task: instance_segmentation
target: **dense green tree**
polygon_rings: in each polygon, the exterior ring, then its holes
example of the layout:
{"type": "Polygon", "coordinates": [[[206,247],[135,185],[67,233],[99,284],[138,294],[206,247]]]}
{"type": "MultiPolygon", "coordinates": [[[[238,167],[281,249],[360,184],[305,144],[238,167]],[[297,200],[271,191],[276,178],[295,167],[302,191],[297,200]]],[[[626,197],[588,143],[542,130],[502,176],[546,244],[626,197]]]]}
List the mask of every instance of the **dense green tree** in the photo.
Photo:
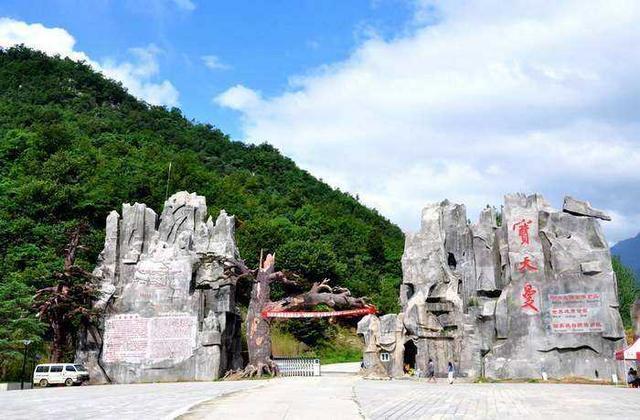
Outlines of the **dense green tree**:
{"type": "Polygon", "coordinates": [[[378,213],[360,204],[354,197],[331,188],[301,169],[268,144],[254,145],[232,141],[216,127],[187,120],[178,109],[151,106],[134,98],[119,84],[95,72],[85,64],[46,55],[23,47],[0,50],[0,301],[0,347],[9,349],[25,335],[51,340],[51,332],[43,329],[29,309],[35,291],[52,285],[53,273],[63,271],[63,257],[69,231],[82,219],[89,223],[81,241],[86,249],[77,256],[76,264],[90,271],[102,247],[105,218],[112,209],[119,210],[123,202],[143,202],[160,212],[166,195],[183,189],[206,196],[210,214],[215,217],[222,207],[238,218],[237,236],[241,254],[252,267],[257,264],[261,249],[275,253],[283,267],[302,274],[306,281],[318,281],[329,276],[335,285],[347,287],[359,296],[367,294],[378,307],[394,308],[389,287],[401,277],[400,262],[403,243],[402,232],[378,213]],[[167,187],[167,173],[170,162],[173,170],[167,187]]]}
{"type": "Polygon", "coordinates": [[[31,348],[33,352],[42,348],[42,335],[45,330],[44,326],[31,311],[31,298],[34,291],[17,277],[13,276],[0,282],[0,378],[7,380],[19,380],[20,367],[22,362],[24,346],[22,340],[32,340],[31,348]]]}
{"type": "Polygon", "coordinates": [[[50,286],[39,289],[34,297],[34,306],[38,312],[37,317],[48,324],[52,333],[50,361],[55,362],[63,362],[66,357],[73,357],[74,351],[74,343],[80,329],[88,327],[96,315],[91,307],[91,303],[97,296],[95,277],[88,271],[75,264],[78,253],[83,249],[80,240],[85,227],[84,223],[80,223],[70,234],[70,239],[65,251],[63,271],[54,273],[50,286]]]}
{"type": "Polygon", "coordinates": [[[640,288],[635,278],[635,275],[632,269],[622,264],[619,257],[615,256],[612,259],[613,268],[617,278],[618,296],[620,307],[620,312],[625,328],[630,328],[632,324],[630,313],[631,306],[636,299],[640,298],[640,288]]]}

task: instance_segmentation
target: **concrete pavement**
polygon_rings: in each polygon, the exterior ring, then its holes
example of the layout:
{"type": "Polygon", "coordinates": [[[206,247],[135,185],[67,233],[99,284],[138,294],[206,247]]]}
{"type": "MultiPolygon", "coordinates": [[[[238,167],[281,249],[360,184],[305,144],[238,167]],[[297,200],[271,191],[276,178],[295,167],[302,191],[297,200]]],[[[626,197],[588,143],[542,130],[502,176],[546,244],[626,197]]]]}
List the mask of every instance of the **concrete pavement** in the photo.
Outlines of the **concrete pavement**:
{"type": "Polygon", "coordinates": [[[321,374],[324,375],[335,375],[333,374],[342,375],[357,375],[360,371],[361,362],[350,362],[346,363],[341,363],[322,365],[321,368],[321,374]]]}
{"type": "Polygon", "coordinates": [[[64,387],[6,392],[0,393],[0,419],[42,419],[46,418],[95,419],[135,419],[180,418],[189,420],[200,419],[258,419],[262,420],[281,419],[399,419],[403,418],[474,419],[522,418],[531,419],[581,419],[632,418],[637,417],[640,403],[640,390],[596,385],[522,384],[483,384],[461,383],[450,385],[443,380],[435,384],[417,380],[402,380],[384,381],[364,380],[357,376],[340,374],[317,377],[292,377],[249,381],[197,383],[181,383],[64,387]]]}
{"type": "Polygon", "coordinates": [[[9,391],[0,393],[0,419],[49,419],[53,418],[80,419],[134,419],[139,420],[150,419],[173,418],[182,413],[195,404],[242,389],[250,389],[265,385],[265,381],[239,381],[235,382],[161,383],[153,384],[107,385],[37,388],[32,390],[18,391],[9,391]]]}
{"type": "Polygon", "coordinates": [[[318,419],[347,420],[363,418],[357,403],[353,397],[353,386],[360,380],[357,376],[291,377],[268,380],[269,384],[263,388],[256,389],[235,393],[217,400],[212,400],[195,406],[180,419],[184,420],[213,419],[259,419],[263,420],[280,419],[300,419],[311,420],[318,419]]]}
{"type": "Polygon", "coordinates": [[[451,386],[442,378],[438,383],[428,383],[423,380],[367,381],[360,381],[355,385],[354,394],[366,417],[374,420],[383,419],[530,419],[614,419],[637,418],[639,414],[640,400],[640,390],[599,385],[547,384],[532,383],[496,384],[455,383],[451,386]]]}

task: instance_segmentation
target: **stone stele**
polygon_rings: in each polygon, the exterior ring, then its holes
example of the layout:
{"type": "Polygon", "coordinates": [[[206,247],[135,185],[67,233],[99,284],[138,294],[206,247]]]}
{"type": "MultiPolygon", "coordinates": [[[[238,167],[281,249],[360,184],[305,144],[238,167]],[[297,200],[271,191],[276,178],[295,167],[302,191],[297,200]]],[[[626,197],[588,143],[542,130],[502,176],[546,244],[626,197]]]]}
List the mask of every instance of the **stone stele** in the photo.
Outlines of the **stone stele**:
{"type": "Polygon", "coordinates": [[[433,359],[437,376],[446,376],[448,363],[452,362],[458,375],[470,378],[541,378],[543,373],[556,378],[574,376],[590,378],[611,379],[613,374],[623,377],[620,368],[613,358],[614,352],[624,346],[624,331],[618,309],[617,283],[607,242],[598,221],[611,219],[587,202],[566,197],[562,211],[554,210],[541,195],[508,194],[500,217],[489,207],[482,211],[476,224],[469,224],[464,206],[446,201],[428,206],[423,210],[420,232],[407,235],[402,259],[403,279],[400,294],[402,313],[382,316],[368,315],[357,326],[365,342],[363,361],[365,376],[402,377],[404,365],[408,365],[422,374],[426,372],[428,360],[433,359]]]}
{"type": "Polygon", "coordinates": [[[235,283],[224,276],[222,260],[239,257],[235,241],[235,219],[222,210],[215,221],[208,217],[205,198],[194,193],[178,192],[166,201],[159,222],[156,213],[144,204],[123,204],[121,217],[115,210],[107,216],[105,244],[93,274],[100,280],[100,295],[93,305],[101,314],[98,326],[88,328],[81,338],[76,357],[77,363],[83,363],[89,369],[93,383],[127,383],[173,381],[205,381],[217,379],[228,370],[241,368],[241,318],[235,303],[235,283]]]}

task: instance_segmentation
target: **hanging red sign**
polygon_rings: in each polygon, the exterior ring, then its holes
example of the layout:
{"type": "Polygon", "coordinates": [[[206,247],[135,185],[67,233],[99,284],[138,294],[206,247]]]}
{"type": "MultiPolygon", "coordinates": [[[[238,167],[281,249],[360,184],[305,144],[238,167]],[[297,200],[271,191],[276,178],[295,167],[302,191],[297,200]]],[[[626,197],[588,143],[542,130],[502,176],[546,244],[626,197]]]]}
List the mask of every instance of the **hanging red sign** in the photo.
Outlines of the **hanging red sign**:
{"type": "Polygon", "coordinates": [[[337,311],[320,312],[304,311],[270,311],[268,310],[262,311],[261,316],[264,318],[321,318],[328,317],[351,316],[361,316],[371,314],[375,314],[378,310],[373,306],[368,306],[368,307],[356,309],[337,311]]]}

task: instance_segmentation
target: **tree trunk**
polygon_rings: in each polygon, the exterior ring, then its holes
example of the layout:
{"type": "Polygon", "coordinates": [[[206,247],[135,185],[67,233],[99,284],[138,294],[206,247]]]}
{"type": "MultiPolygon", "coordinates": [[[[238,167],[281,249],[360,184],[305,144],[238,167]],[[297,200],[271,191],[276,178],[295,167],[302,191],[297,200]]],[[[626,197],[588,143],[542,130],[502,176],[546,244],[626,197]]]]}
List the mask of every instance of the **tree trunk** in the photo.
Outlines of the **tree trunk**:
{"type": "Polygon", "coordinates": [[[255,375],[259,376],[263,373],[271,374],[275,374],[275,365],[271,359],[271,348],[270,323],[268,319],[262,317],[261,313],[269,302],[270,292],[270,281],[269,277],[274,271],[273,264],[259,270],[253,284],[250,302],[247,315],[247,341],[249,356],[249,369],[256,369],[255,375]]]}
{"type": "Polygon", "coordinates": [[[253,284],[246,322],[247,329],[246,334],[249,356],[249,362],[245,369],[236,371],[229,371],[224,377],[228,379],[235,379],[258,376],[265,374],[274,375],[278,374],[278,368],[271,358],[271,348],[270,323],[267,317],[263,317],[263,311],[283,311],[314,307],[323,304],[335,309],[348,308],[361,308],[367,306],[365,298],[354,298],[347,289],[329,286],[328,279],[314,284],[308,292],[274,302],[270,301],[270,284],[275,281],[285,284],[300,286],[296,281],[289,280],[284,272],[280,271],[276,272],[274,268],[274,256],[269,253],[263,262],[260,256],[260,267],[256,270],[249,270],[241,260],[224,260],[227,274],[236,281],[242,278],[253,277],[253,284]]]}
{"type": "Polygon", "coordinates": [[[63,361],[66,345],[66,335],[62,326],[57,322],[52,322],[51,324],[53,332],[53,337],[51,354],[51,358],[53,363],[59,363],[63,361]]]}
{"type": "Polygon", "coordinates": [[[242,261],[226,261],[227,269],[238,270],[240,274],[235,276],[236,280],[248,277],[254,278],[246,322],[246,334],[249,356],[249,363],[244,369],[236,371],[228,371],[224,378],[233,379],[266,375],[276,375],[278,371],[277,366],[271,358],[271,347],[270,324],[268,319],[262,317],[262,312],[270,301],[270,284],[277,273],[274,273],[274,257],[269,253],[263,262],[260,256],[260,267],[256,270],[249,270],[242,261]]]}
{"type": "Polygon", "coordinates": [[[51,349],[51,357],[53,362],[62,362],[70,349],[71,339],[77,333],[74,321],[89,322],[92,315],[90,308],[90,302],[95,296],[95,287],[93,283],[94,278],[92,274],[82,268],[75,265],[77,251],[82,248],[80,244],[80,236],[86,225],[80,222],[71,233],[70,241],[65,250],[64,271],[54,273],[53,277],[58,283],[54,286],[46,287],[37,291],[34,297],[34,306],[38,311],[37,316],[42,320],[49,323],[53,332],[53,337],[51,349]]]}

